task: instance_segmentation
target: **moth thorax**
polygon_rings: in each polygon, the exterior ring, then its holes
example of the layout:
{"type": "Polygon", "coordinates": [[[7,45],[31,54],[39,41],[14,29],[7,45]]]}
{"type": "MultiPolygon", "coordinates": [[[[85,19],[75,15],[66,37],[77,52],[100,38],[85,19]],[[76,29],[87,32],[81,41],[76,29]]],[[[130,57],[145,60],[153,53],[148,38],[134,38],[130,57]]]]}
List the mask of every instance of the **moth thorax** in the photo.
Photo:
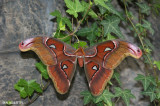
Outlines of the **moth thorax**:
{"type": "Polygon", "coordinates": [[[83,58],[78,58],[78,62],[80,67],[83,67],[84,62],[83,64],[83,58]]]}

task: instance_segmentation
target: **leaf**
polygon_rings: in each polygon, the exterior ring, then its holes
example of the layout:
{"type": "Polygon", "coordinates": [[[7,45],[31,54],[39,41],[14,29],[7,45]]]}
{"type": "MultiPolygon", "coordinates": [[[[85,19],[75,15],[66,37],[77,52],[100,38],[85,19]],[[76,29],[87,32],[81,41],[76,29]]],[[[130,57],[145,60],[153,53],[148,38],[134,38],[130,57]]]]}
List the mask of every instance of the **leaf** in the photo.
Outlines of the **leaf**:
{"type": "Polygon", "coordinates": [[[58,28],[56,29],[62,29],[63,30],[65,27],[65,25],[62,20],[62,15],[61,14],[58,10],[54,10],[56,11],[50,13],[50,15],[58,17],[57,18],[57,22],[58,28]],[[64,28],[62,28],[63,26],[64,28]]]}
{"type": "Polygon", "coordinates": [[[75,0],[74,2],[71,0],[64,0],[66,4],[66,5],[69,9],[65,12],[67,12],[71,15],[73,15],[76,19],[78,16],[78,14],[76,13],[81,12],[85,11],[84,10],[84,8],[79,1],[80,0],[75,0]]]}
{"type": "Polygon", "coordinates": [[[150,63],[148,59],[148,56],[152,61],[153,59],[151,55],[152,54],[145,54],[147,55],[143,55],[144,59],[144,63],[150,64],[148,63],[150,63]]]}
{"type": "Polygon", "coordinates": [[[152,35],[154,34],[154,30],[152,29],[151,24],[149,21],[143,19],[142,21],[143,21],[142,27],[143,26],[145,28],[149,30],[152,35]]]}
{"type": "Polygon", "coordinates": [[[120,80],[120,74],[116,72],[115,71],[112,78],[115,78],[117,82],[118,82],[120,86],[122,86],[122,82],[120,80]]]}
{"type": "Polygon", "coordinates": [[[138,75],[135,79],[135,80],[140,81],[142,82],[144,89],[145,92],[151,83],[152,84],[156,86],[156,84],[155,80],[153,76],[146,76],[139,74],[138,75]]]}
{"type": "Polygon", "coordinates": [[[115,96],[113,94],[106,89],[105,89],[101,95],[97,97],[96,98],[95,102],[97,103],[103,101],[109,106],[113,106],[112,105],[111,97],[112,98],[115,96]]]}
{"type": "Polygon", "coordinates": [[[72,31],[72,25],[70,21],[67,17],[62,17],[61,13],[57,10],[53,11],[55,12],[50,13],[50,15],[58,17],[57,18],[58,28],[56,28],[64,31],[65,31],[65,24],[68,26],[71,31],[72,31]]]}
{"type": "Polygon", "coordinates": [[[9,106],[13,104],[13,101],[6,101],[6,106],[9,106]]]}
{"type": "Polygon", "coordinates": [[[82,91],[80,94],[84,96],[84,105],[85,105],[92,101],[93,98],[91,93],[88,91],[82,91]]]}
{"type": "Polygon", "coordinates": [[[96,23],[93,23],[91,27],[88,28],[88,27],[83,28],[78,31],[77,34],[78,36],[85,37],[90,41],[90,44],[95,43],[96,37],[99,36],[100,32],[99,34],[99,30],[98,27],[96,23]]]}
{"type": "MultiPolygon", "coordinates": [[[[136,20],[138,20],[137,17],[132,13],[134,12],[128,11],[127,10],[127,14],[130,19],[138,21],[136,20]]],[[[134,30],[132,26],[131,25],[132,30],[134,30]]]]}
{"type": "Polygon", "coordinates": [[[111,81],[108,81],[109,86],[110,85],[114,85],[113,84],[111,81]]]}
{"type": "Polygon", "coordinates": [[[121,13],[116,10],[113,6],[110,1],[107,1],[105,4],[104,0],[94,0],[97,2],[94,2],[100,5],[98,6],[101,14],[104,14],[107,10],[111,13],[115,14],[116,15],[123,20],[124,20],[124,19],[121,14],[121,13]]]}
{"type": "Polygon", "coordinates": [[[126,0],[125,3],[124,0],[121,0],[122,3],[123,1],[127,7],[128,7],[128,4],[130,4],[134,1],[132,0],[126,0]]]}
{"type": "Polygon", "coordinates": [[[49,79],[49,76],[47,71],[47,67],[41,62],[35,64],[37,68],[41,73],[43,77],[43,78],[48,79],[49,79]]]}
{"type": "Polygon", "coordinates": [[[150,88],[149,86],[147,90],[142,92],[142,94],[150,97],[150,101],[152,102],[156,97],[156,94],[154,93],[155,89],[155,86],[150,86],[150,88]]]}
{"type": "Polygon", "coordinates": [[[78,43],[79,42],[74,43],[73,47],[77,49],[80,47],[85,48],[87,47],[87,43],[83,41],[81,41],[78,43]]]}
{"type": "Polygon", "coordinates": [[[160,69],[160,61],[154,61],[154,63],[157,67],[159,71],[160,69]]]}
{"type": "Polygon", "coordinates": [[[155,48],[153,44],[152,44],[148,38],[144,38],[144,40],[146,44],[146,46],[152,48],[150,49],[155,50],[155,48]]]}
{"type": "Polygon", "coordinates": [[[158,0],[157,1],[157,2],[151,5],[154,7],[152,7],[154,14],[159,15],[160,9],[160,2],[158,2],[158,0]]]}
{"type": "Polygon", "coordinates": [[[118,17],[114,16],[108,16],[106,20],[101,21],[101,23],[104,27],[104,36],[106,37],[107,34],[112,32],[113,33],[114,33],[121,38],[124,39],[124,38],[119,28],[118,24],[120,23],[120,19],[118,17]]]}
{"type": "Polygon", "coordinates": [[[71,31],[72,31],[72,26],[71,22],[67,17],[63,17],[62,19],[64,23],[68,26],[71,31]]]}
{"type": "Polygon", "coordinates": [[[121,19],[124,20],[124,19],[121,13],[116,10],[111,3],[112,2],[107,2],[106,4],[108,8],[108,11],[116,15],[121,19]]]}
{"type": "Polygon", "coordinates": [[[59,29],[63,31],[65,31],[65,24],[61,21],[63,20],[60,20],[59,25],[59,29]]]}
{"type": "MultiPolygon", "coordinates": [[[[97,20],[98,17],[96,13],[90,8],[89,12],[88,10],[88,15],[92,17],[92,18],[96,18],[97,20]]],[[[84,10],[84,14],[83,15],[86,13],[89,7],[89,3],[88,3],[84,1],[80,2],[82,3],[82,5],[85,9],[84,10]]]]}
{"type": "Polygon", "coordinates": [[[53,36],[58,39],[66,43],[70,44],[71,38],[71,36],[66,35],[68,34],[62,34],[64,33],[60,32],[61,31],[57,29],[55,33],[53,33],[53,36]]]}
{"type": "Polygon", "coordinates": [[[143,13],[147,15],[151,14],[150,13],[151,8],[147,5],[149,4],[143,3],[136,3],[139,7],[141,9],[141,13],[143,13]]]}
{"type": "Polygon", "coordinates": [[[41,93],[42,93],[42,88],[41,90],[40,84],[36,83],[36,81],[35,80],[31,80],[27,81],[23,79],[20,79],[17,83],[18,86],[23,87],[24,87],[24,89],[28,96],[32,96],[34,91],[41,93]]]}
{"type": "Polygon", "coordinates": [[[106,8],[99,5],[98,7],[101,14],[103,14],[108,10],[106,8]]]}
{"type": "Polygon", "coordinates": [[[95,4],[98,5],[99,5],[106,8],[107,9],[108,9],[107,5],[106,5],[104,0],[94,0],[95,4]]]}
{"type": "Polygon", "coordinates": [[[145,48],[144,51],[149,54],[151,54],[151,51],[153,51],[149,48],[145,48]]]}
{"type": "Polygon", "coordinates": [[[109,33],[107,35],[107,40],[112,40],[117,38],[109,33]]]}
{"type": "Polygon", "coordinates": [[[95,105],[98,106],[105,106],[103,102],[99,102],[95,105]]]}
{"type": "Polygon", "coordinates": [[[156,98],[159,99],[160,99],[160,88],[156,88],[156,98]]]}
{"type": "Polygon", "coordinates": [[[16,84],[15,83],[14,87],[18,92],[19,90],[20,96],[20,97],[25,98],[27,97],[27,94],[25,90],[24,91],[24,87],[21,87],[16,84]]]}
{"type": "Polygon", "coordinates": [[[121,88],[117,87],[113,88],[115,89],[115,97],[122,97],[122,98],[126,104],[128,106],[129,106],[130,102],[130,98],[135,98],[135,96],[130,92],[132,91],[128,89],[122,90],[121,88]]]}
{"type": "Polygon", "coordinates": [[[50,15],[58,17],[62,17],[61,14],[58,10],[54,10],[56,11],[50,13],[50,15]]]}

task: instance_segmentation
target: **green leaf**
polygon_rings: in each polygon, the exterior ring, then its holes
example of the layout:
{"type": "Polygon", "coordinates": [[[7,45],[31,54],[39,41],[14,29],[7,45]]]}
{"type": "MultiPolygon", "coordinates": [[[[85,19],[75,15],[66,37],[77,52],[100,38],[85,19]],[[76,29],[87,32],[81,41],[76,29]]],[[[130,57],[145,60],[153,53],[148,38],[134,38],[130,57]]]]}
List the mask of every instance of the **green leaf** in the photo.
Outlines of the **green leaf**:
{"type": "Polygon", "coordinates": [[[143,19],[142,22],[143,20],[143,25],[142,26],[150,31],[152,35],[154,34],[154,30],[152,29],[151,24],[149,21],[143,19]]]}
{"type": "Polygon", "coordinates": [[[108,10],[106,8],[99,5],[98,7],[101,14],[103,14],[108,10]]]}
{"type": "Polygon", "coordinates": [[[41,93],[42,93],[42,88],[41,90],[40,84],[36,83],[36,81],[35,80],[31,80],[27,81],[23,79],[20,79],[17,83],[18,86],[23,87],[24,87],[24,89],[26,92],[28,96],[32,96],[34,91],[41,93]]]}
{"type": "Polygon", "coordinates": [[[55,12],[50,13],[50,15],[58,17],[57,18],[57,22],[58,28],[56,29],[61,29],[64,30],[61,28],[63,24],[65,28],[65,25],[62,20],[62,16],[60,12],[57,10],[53,11],[55,12]]]}
{"type": "Polygon", "coordinates": [[[147,90],[142,92],[142,94],[150,97],[150,101],[152,102],[156,97],[156,94],[154,93],[155,89],[155,86],[149,86],[147,90]]]}
{"type": "Polygon", "coordinates": [[[14,87],[18,92],[19,90],[20,96],[20,97],[25,98],[27,97],[27,94],[25,90],[24,91],[24,87],[21,87],[16,84],[15,83],[14,87]]]}
{"type": "Polygon", "coordinates": [[[99,5],[107,9],[108,9],[107,5],[106,5],[104,0],[94,0],[95,4],[98,5],[99,5]]]}
{"type": "Polygon", "coordinates": [[[13,104],[13,101],[7,101],[6,104],[6,106],[9,106],[13,104]]]}
{"type": "Polygon", "coordinates": [[[160,99],[160,88],[156,88],[156,98],[159,99],[160,99]]]}
{"type": "Polygon", "coordinates": [[[93,23],[91,27],[88,28],[88,27],[83,28],[78,31],[77,34],[78,36],[85,37],[90,41],[90,45],[91,44],[95,43],[96,37],[99,36],[100,32],[99,34],[99,30],[98,27],[96,23],[93,23]]]}
{"type": "Polygon", "coordinates": [[[104,36],[106,37],[107,34],[112,32],[113,33],[120,37],[120,38],[124,39],[124,36],[122,34],[118,25],[120,23],[120,19],[118,17],[114,16],[108,16],[106,20],[101,21],[101,23],[104,27],[104,36]]]}
{"type": "Polygon", "coordinates": [[[124,20],[124,19],[121,13],[116,10],[114,6],[113,8],[113,4],[112,6],[111,2],[107,2],[106,4],[108,8],[107,8],[109,12],[110,12],[116,15],[121,19],[124,20]]]}
{"type": "MultiPolygon", "coordinates": [[[[130,19],[138,21],[138,19],[131,11],[127,11],[127,15],[130,19]]],[[[131,25],[132,30],[134,30],[132,26],[131,25]]]]}
{"type": "Polygon", "coordinates": [[[65,24],[61,21],[63,20],[60,20],[59,25],[59,29],[63,31],[65,31],[65,24]]]}
{"type": "Polygon", "coordinates": [[[155,80],[153,76],[146,76],[139,74],[138,75],[135,79],[135,80],[140,81],[142,82],[144,89],[145,92],[151,83],[152,84],[156,86],[156,84],[155,80]]]}
{"type": "Polygon", "coordinates": [[[107,35],[107,40],[110,40],[117,39],[117,38],[109,33],[107,35]]]}
{"type": "Polygon", "coordinates": [[[109,86],[110,85],[114,85],[113,84],[111,81],[108,81],[109,86]]]}
{"type": "Polygon", "coordinates": [[[55,33],[53,35],[54,37],[66,43],[70,44],[71,38],[71,36],[66,35],[68,34],[62,34],[64,33],[60,32],[61,31],[57,29],[55,33]]]}
{"type": "Polygon", "coordinates": [[[115,89],[115,97],[122,97],[122,98],[126,104],[128,106],[129,106],[130,102],[130,98],[135,98],[135,96],[130,92],[132,91],[128,89],[122,90],[121,88],[117,87],[113,88],[115,89]]]}
{"type": "Polygon", "coordinates": [[[83,41],[81,41],[78,43],[79,42],[74,43],[73,47],[77,49],[80,47],[85,48],[87,48],[87,43],[83,41]]]}
{"type": "Polygon", "coordinates": [[[148,56],[152,61],[153,59],[151,56],[151,54],[146,55],[148,54],[144,55],[143,54],[144,59],[144,63],[150,64],[148,63],[150,63],[148,59],[148,56]]]}
{"type": "Polygon", "coordinates": [[[103,102],[100,102],[95,105],[97,106],[105,106],[103,102]]]}
{"type": "Polygon", "coordinates": [[[144,38],[144,40],[146,44],[146,46],[152,48],[150,49],[155,50],[155,48],[153,44],[152,44],[148,38],[144,38]]]}
{"type": "Polygon", "coordinates": [[[43,77],[43,78],[48,79],[49,79],[49,76],[47,71],[47,67],[41,62],[35,64],[37,68],[41,73],[43,77]]]}
{"type": "Polygon", "coordinates": [[[126,0],[125,3],[124,0],[121,0],[122,3],[123,1],[127,7],[128,7],[128,4],[130,4],[134,1],[132,0],[126,0]]]}
{"type": "Polygon", "coordinates": [[[112,78],[115,78],[117,82],[118,82],[120,86],[122,86],[122,82],[120,80],[120,74],[116,72],[115,71],[112,78]]]}
{"type": "Polygon", "coordinates": [[[62,17],[61,13],[57,10],[53,11],[55,12],[50,13],[50,15],[58,17],[57,18],[58,28],[56,28],[64,31],[65,31],[65,24],[68,26],[71,31],[72,31],[72,25],[70,21],[67,17],[62,17]]]}
{"type": "Polygon", "coordinates": [[[124,19],[120,12],[117,11],[113,6],[110,1],[109,1],[105,3],[104,0],[94,0],[97,2],[94,2],[100,5],[98,6],[101,14],[104,14],[108,9],[109,12],[114,14],[121,18],[123,21],[124,19]]]}
{"type": "Polygon", "coordinates": [[[149,4],[143,3],[136,3],[139,7],[141,9],[141,13],[143,13],[147,15],[151,14],[150,13],[151,8],[147,5],[149,4]]]}
{"type": "Polygon", "coordinates": [[[50,13],[50,15],[58,17],[62,17],[61,14],[58,10],[54,10],[56,11],[50,13]]]}
{"type": "Polygon", "coordinates": [[[82,91],[80,94],[84,96],[84,105],[85,105],[92,101],[93,98],[91,93],[88,91],[82,91]]]}
{"type": "Polygon", "coordinates": [[[76,13],[81,12],[85,11],[84,10],[84,8],[79,1],[80,0],[74,0],[74,2],[71,0],[64,0],[66,4],[66,5],[69,9],[65,12],[67,12],[71,15],[73,15],[76,19],[78,16],[78,14],[76,13]]]}
{"type": "Polygon", "coordinates": [[[109,106],[113,106],[112,105],[111,97],[112,98],[115,96],[113,94],[106,89],[105,89],[101,95],[97,97],[96,98],[95,102],[97,103],[103,101],[109,106]]]}
{"type": "MultiPolygon", "coordinates": [[[[89,7],[89,3],[88,3],[84,1],[80,2],[82,3],[82,5],[85,9],[84,10],[84,14],[83,15],[86,13],[89,7]]],[[[98,18],[97,14],[91,9],[88,11],[88,15],[92,17],[93,18],[98,18]]]]}
{"type": "Polygon", "coordinates": [[[71,31],[72,31],[72,26],[71,22],[67,17],[63,17],[62,19],[64,23],[68,26],[71,31]]]}
{"type": "Polygon", "coordinates": [[[160,9],[160,2],[158,2],[158,0],[156,0],[157,2],[156,3],[152,3],[152,7],[154,14],[159,15],[160,9]]]}
{"type": "Polygon", "coordinates": [[[160,61],[154,61],[154,63],[157,67],[159,71],[160,69],[160,61]]]}

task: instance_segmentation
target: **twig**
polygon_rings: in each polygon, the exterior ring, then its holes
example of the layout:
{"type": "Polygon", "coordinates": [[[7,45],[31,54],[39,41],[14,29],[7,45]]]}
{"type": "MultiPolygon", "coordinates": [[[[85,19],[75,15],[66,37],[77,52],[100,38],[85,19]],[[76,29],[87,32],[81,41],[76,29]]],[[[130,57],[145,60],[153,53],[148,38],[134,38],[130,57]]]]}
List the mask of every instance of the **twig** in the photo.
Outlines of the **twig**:
{"type": "MultiPolygon", "coordinates": [[[[41,94],[38,94],[30,100],[25,106],[27,106],[33,103],[40,95],[41,94]]],[[[50,85],[50,81],[49,79],[47,83],[42,89],[43,91],[47,89],[46,88],[50,85]]]]}
{"type": "Polygon", "coordinates": [[[81,19],[76,28],[70,35],[74,35],[75,31],[76,33],[80,25],[85,18],[89,11],[91,7],[90,0],[89,1],[89,9],[88,7],[87,11],[82,19],[81,19]]]}
{"type": "MultiPolygon", "coordinates": [[[[125,5],[126,0],[123,0],[124,5],[125,7],[125,11],[127,18],[131,24],[137,34],[143,49],[144,51],[145,49],[145,47],[142,39],[135,26],[130,18],[129,18],[127,10],[126,3],[125,5]]],[[[152,69],[153,69],[153,73],[156,79],[156,83],[158,84],[158,77],[155,67],[154,69],[154,65],[152,61],[148,55],[148,54],[144,52],[144,53],[146,56],[150,64],[152,69]]],[[[142,17],[141,16],[141,18],[142,18],[142,17]]],[[[148,75],[148,72],[147,73],[148,75]]]]}
{"type": "MultiPolygon", "coordinates": [[[[140,35],[137,30],[131,19],[129,18],[126,5],[125,2],[125,0],[123,0],[125,8],[125,11],[127,18],[131,24],[137,34],[143,49],[144,51],[145,49],[145,48],[142,38],[141,39],[140,35]]],[[[149,60],[151,66],[153,69],[153,63],[149,57],[150,56],[146,55],[148,60],[149,60]]]]}

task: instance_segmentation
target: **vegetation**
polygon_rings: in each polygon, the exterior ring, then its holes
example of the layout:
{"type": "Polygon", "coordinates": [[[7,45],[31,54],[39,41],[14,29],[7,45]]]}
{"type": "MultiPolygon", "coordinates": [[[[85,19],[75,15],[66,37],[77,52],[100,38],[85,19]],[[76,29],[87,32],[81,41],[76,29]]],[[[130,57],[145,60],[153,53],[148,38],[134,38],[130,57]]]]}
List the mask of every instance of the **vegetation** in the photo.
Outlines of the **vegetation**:
{"type": "MultiPolygon", "coordinates": [[[[80,46],[86,48],[88,43],[89,46],[95,45],[97,43],[118,38],[125,39],[120,29],[120,23],[122,23],[126,26],[126,30],[130,30],[130,32],[134,34],[127,35],[134,38],[138,43],[143,52],[143,57],[142,59],[146,65],[150,66],[152,71],[144,70],[144,74],[138,74],[135,80],[140,81],[143,87],[141,94],[149,97],[151,104],[160,105],[160,81],[158,77],[158,71],[160,71],[160,61],[152,59],[152,52],[154,51],[154,47],[151,42],[149,38],[154,36],[154,30],[151,24],[147,19],[151,15],[155,16],[159,15],[160,5],[159,0],[117,0],[119,2],[119,6],[122,8],[120,12],[113,6],[111,2],[116,0],[114,0],[72,0],[64,0],[67,8],[66,11],[67,17],[62,15],[60,11],[56,10],[49,14],[56,17],[57,25],[57,29],[53,36],[71,45],[76,48],[80,46]]],[[[124,89],[120,80],[120,75],[115,70],[115,72],[112,78],[116,80],[119,85],[110,89],[112,87],[112,83],[108,84],[102,95],[95,97],[88,91],[82,91],[81,94],[84,98],[84,105],[91,103],[93,103],[99,106],[111,106],[117,103],[121,97],[127,106],[129,106],[130,102],[130,98],[136,98],[129,89],[124,89]]],[[[23,79],[21,79],[15,84],[14,88],[20,93],[20,97],[24,98],[28,97],[30,104],[37,98],[39,94],[43,92],[49,84],[49,79],[46,68],[41,62],[36,64],[36,66],[41,73],[43,79],[48,80],[48,82],[44,87],[42,83],[39,84],[34,80],[27,81],[23,79]],[[37,96],[32,97],[34,92],[38,92],[37,96]]]]}

